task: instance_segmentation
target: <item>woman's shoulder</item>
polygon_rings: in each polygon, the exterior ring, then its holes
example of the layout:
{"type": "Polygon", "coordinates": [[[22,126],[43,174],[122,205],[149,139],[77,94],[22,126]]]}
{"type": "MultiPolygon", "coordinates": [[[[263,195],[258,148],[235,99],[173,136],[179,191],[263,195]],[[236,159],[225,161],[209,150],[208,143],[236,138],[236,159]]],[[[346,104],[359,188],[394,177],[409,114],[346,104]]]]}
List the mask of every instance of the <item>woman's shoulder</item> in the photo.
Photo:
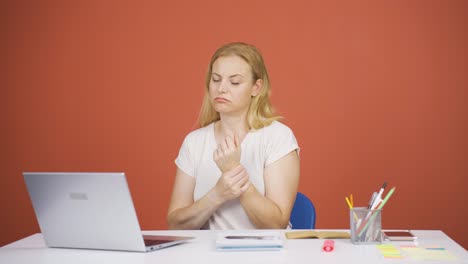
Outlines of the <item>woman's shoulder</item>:
{"type": "Polygon", "coordinates": [[[271,124],[261,129],[263,130],[268,134],[287,134],[292,133],[292,129],[288,126],[281,122],[277,121],[273,121],[271,124]]]}
{"type": "Polygon", "coordinates": [[[185,136],[185,141],[198,141],[204,138],[209,135],[213,130],[213,123],[212,123],[208,125],[194,130],[188,133],[186,137],[185,136]]]}

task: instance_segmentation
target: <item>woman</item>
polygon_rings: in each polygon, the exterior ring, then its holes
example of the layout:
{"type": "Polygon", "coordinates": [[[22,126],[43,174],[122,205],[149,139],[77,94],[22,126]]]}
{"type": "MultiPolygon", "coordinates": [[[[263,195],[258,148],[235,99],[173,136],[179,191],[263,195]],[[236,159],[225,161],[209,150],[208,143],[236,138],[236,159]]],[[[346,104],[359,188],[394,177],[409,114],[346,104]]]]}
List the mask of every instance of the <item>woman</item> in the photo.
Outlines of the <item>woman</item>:
{"type": "Polygon", "coordinates": [[[279,117],[273,114],[269,99],[270,89],[268,74],[262,56],[256,47],[243,43],[230,43],[219,48],[211,59],[206,78],[206,90],[199,120],[200,128],[192,132],[185,138],[176,161],[177,169],[174,187],[168,211],[167,221],[170,229],[283,229],[287,227],[297,190],[299,178],[299,169],[298,144],[292,132],[288,127],[277,121],[279,117]]]}

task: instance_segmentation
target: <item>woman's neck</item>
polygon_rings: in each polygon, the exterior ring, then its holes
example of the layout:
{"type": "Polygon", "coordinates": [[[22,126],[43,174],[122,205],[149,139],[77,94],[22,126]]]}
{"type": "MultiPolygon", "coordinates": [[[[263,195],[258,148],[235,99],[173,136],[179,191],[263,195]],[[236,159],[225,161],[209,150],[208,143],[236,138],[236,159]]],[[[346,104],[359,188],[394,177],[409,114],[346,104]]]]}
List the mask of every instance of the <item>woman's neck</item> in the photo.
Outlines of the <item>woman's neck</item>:
{"type": "Polygon", "coordinates": [[[230,117],[222,116],[220,120],[215,123],[215,131],[217,135],[220,139],[224,139],[227,135],[232,137],[236,134],[241,142],[243,139],[250,129],[249,130],[248,124],[245,118],[235,117],[230,117]]]}

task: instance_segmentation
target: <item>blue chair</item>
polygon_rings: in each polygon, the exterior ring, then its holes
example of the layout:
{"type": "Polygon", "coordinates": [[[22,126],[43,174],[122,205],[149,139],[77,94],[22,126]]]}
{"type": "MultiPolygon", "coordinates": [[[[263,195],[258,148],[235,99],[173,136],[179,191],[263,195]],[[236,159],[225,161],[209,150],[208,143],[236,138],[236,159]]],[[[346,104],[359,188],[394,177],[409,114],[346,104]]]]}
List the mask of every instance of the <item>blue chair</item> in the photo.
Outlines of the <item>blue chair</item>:
{"type": "Polygon", "coordinates": [[[290,217],[290,221],[292,225],[292,229],[315,229],[316,211],[314,206],[311,200],[305,195],[299,192],[298,191],[296,198],[290,217]]]}

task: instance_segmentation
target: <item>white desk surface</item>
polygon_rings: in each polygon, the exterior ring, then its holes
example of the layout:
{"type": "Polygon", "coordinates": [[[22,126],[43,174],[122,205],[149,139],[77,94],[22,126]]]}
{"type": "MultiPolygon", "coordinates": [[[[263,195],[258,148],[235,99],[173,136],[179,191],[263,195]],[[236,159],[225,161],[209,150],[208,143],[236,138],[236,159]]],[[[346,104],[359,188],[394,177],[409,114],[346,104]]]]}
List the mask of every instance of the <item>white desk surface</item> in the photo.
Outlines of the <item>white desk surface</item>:
{"type": "MultiPolygon", "coordinates": [[[[259,263],[271,264],[276,263],[357,263],[361,264],[372,263],[428,263],[432,264],[441,263],[468,263],[468,254],[466,250],[441,231],[429,231],[413,230],[414,234],[419,237],[418,246],[430,246],[437,245],[447,249],[459,259],[455,261],[441,261],[427,260],[419,261],[412,259],[385,259],[375,245],[353,245],[349,239],[335,239],[335,250],[329,253],[323,252],[321,248],[324,240],[318,239],[294,239],[285,241],[285,248],[279,251],[254,251],[232,252],[220,252],[215,250],[216,231],[200,230],[192,231],[163,231],[144,231],[145,234],[196,236],[191,242],[147,253],[92,250],[69,249],[47,248],[41,234],[35,234],[0,248],[0,263],[13,263],[17,264],[26,263],[46,263],[50,264],[59,263],[159,263],[182,263],[186,264],[197,263],[210,264],[208,263],[225,264],[234,263],[238,264],[259,263]]],[[[410,244],[413,242],[393,242],[410,244]]]]}

